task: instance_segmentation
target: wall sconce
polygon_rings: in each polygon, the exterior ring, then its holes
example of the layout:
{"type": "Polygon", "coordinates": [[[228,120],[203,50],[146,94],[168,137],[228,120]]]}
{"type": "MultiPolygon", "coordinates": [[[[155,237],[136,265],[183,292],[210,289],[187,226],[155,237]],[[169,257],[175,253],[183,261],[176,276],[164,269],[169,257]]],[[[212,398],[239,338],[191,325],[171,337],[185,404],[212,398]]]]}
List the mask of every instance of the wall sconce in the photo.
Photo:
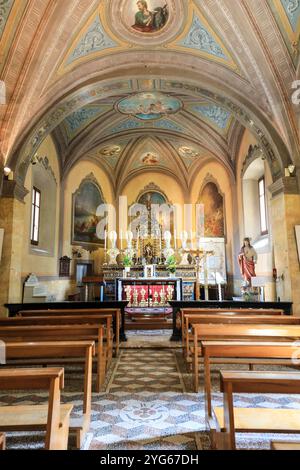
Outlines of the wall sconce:
{"type": "Polygon", "coordinates": [[[295,174],[295,169],[296,169],[295,165],[291,164],[286,168],[285,169],[285,176],[287,177],[294,176],[295,174]]]}
{"type": "Polygon", "coordinates": [[[4,179],[7,180],[13,180],[13,174],[12,170],[8,167],[4,167],[3,171],[4,175],[4,179]]]}

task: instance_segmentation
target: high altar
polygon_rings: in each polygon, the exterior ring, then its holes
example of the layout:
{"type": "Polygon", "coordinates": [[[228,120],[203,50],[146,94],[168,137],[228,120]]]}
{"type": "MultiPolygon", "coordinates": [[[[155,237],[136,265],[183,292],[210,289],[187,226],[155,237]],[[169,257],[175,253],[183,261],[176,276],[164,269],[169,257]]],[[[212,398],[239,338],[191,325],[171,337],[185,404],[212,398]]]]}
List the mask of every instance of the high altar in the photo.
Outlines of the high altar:
{"type": "Polygon", "coordinates": [[[141,213],[138,224],[132,225],[135,219],[133,215],[128,220],[130,230],[118,234],[113,231],[105,232],[105,258],[102,271],[106,285],[105,290],[105,296],[114,300],[128,300],[129,308],[150,309],[165,308],[171,300],[190,300],[224,298],[224,291],[227,280],[226,271],[225,238],[211,238],[200,236],[200,232],[187,231],[177,232],[174,213],[153,212],[155,205],[162,207],[170,207],[171,203],[166,198],[164,194],[153,187],[147,187],[145,192],[141,193],[136,202],[131,208],[131,214],[141,213]],[[152,265],[154,272],[150,278],[145,271],[145,265],[152,265]],[[135,204],[139,205],[137,211],[134,210],[135,204]],[[166,227],[166,218],[168,222],[166,227]]]}

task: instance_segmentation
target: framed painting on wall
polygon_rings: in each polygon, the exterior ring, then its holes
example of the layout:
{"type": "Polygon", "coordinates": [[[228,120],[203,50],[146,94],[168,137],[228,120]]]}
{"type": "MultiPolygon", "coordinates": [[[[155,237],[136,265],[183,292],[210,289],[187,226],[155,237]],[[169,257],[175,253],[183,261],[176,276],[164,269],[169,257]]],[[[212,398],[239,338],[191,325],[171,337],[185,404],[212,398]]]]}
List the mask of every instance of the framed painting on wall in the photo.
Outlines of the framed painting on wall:
{"type": "Polygon", "coordinates": [[[221,193],[216,182],[209,175],[205,181],[201,191],[198,203],[203,204],[204,208],[204,237],[211,238],[215,237],[218,238],[226,238],[225,225],[225,220],[224,197],[221,193]]]}
{"type": "Polygon", "coordinates": [[[72,224],[71,245],[78,245],[88,250],[94,250],[104,246],[104,240],[98,238],[96,231],[98,223],[100,222],[101,218],[96,215],[97,209],[100,205],[105,203],[101,189],[95,177],[91,174],[83,179],[77,191],[73,194],[72,215],[72,224]]]}
{"type": "Polygon", "coordinates": [[[300,225],[296,225],[298,226],[295,226],[295,231],[296,241],[298,253],[298,259],[300,264],[300,225]]]}

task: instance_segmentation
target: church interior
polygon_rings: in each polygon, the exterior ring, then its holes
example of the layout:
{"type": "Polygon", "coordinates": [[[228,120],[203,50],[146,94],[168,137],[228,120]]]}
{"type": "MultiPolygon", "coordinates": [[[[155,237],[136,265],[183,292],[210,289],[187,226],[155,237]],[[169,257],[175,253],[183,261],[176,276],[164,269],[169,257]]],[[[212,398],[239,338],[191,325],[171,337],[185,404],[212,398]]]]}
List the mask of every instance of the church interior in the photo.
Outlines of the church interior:
{"type": "Polygon", "coordinates": [[[156,450],[177,451],[226,450],[300,450],[300,41],[300,0],[0,0],[0,450],[156,450]]]}

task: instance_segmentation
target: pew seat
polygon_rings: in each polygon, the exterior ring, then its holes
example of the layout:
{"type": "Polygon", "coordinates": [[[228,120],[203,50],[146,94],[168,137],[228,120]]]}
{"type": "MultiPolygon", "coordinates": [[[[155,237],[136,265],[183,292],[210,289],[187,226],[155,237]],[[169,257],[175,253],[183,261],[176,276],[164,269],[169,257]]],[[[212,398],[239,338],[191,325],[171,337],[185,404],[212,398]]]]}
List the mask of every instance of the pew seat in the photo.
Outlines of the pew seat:
{"type": "Polygon", "coordinates": [[[97,365],[97,374],[96,391],[99,393],[105,377],[105,373],[107,369],[107,351],[103,344],[103,325],[94,325],[84,324],[80,325],[76,324],[68,325],[54,324],[56,325],[37,325],[15,326],[0,326],[0,340],[7,342],[26,342],[49,341],[63,342],[70,341],[95,341],[96,345],[97,365]]]}
{"type": "Polygon", "coordinates": [[[72,358],[81,358],[84,362],[83,406],[83,415],[79,418],[71,418],[70,423],[70,433],[76,433],[76,445],[77,449],[81,448],[85,436],[90,427],[91,411],[92,377],[92,356],[95,355],[95,342],[89,341],[48,342],[6,343],[6,357],[8,366],[13,362],[13,366],[21,358],[21,365],[30,363],[34,365],[43,364],[49,365],[50,363],[59,364],[64,364],[72,358]]]}
{"type": "Polygon", "coordinates": [[[70,415],[73,408],[72,404],[61,404],[61,391],[64,386],[64,370],[61,368],[55,368],[37,369],[34,368],[30,369],[0,369],[0,391],[17,390],[44,390],[48,392],[48,404],[42,405],[9,405],[0,407],[0,432],[29,431],[41,430],[46,431],[45,442],[45,450],[66,450],[68,445],[70,415]]]}
{"type": "Polygon", "coordinates": [[[1,433],[0,434],[0,451],[3,450],[5,450],[5,445],[6,441],[5,434],[1,433]]]}
{"type": "Polygon", "coordinates": [[[291,451],[300,451],[300,443],[299,441],[295,442],[287,441],[271,441],[271,450],[291,451]]]}
{"type": "Polygon", "coordinates": [[[283,433],[300,434],[300,409],[293,409],[279,408],[274,409],[268,408],[252,407],[246,408],[234,406],[234,393],[244,394],[282,394],[287,395],[300,394],[300,372],[272,372],[268,371],[260,372],[250,372],[224,371],[220,373],[220,390],[223,394],[223,407],[214,407],[212,416],[209,421],[211,441],[213,448],[221,450],[236,450],[236,432],[261,433],[283,433]]]}

